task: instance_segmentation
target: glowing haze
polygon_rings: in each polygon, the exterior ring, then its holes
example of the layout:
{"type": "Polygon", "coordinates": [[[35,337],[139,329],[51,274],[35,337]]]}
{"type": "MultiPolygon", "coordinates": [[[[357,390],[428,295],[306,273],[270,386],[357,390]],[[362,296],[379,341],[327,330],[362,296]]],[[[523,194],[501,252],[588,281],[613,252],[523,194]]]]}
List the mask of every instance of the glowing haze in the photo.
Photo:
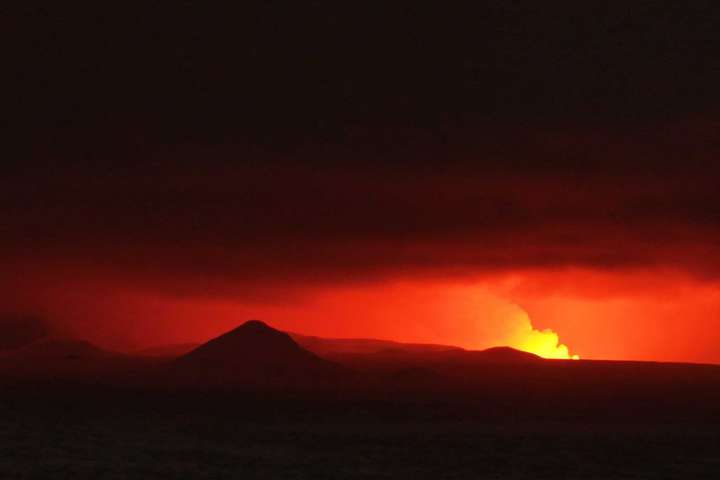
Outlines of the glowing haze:
{"type": "MultiPolygon", "coordinates": [[[[528,169],[509,172],[460,164],[437,171],[418,161],[425,169],[413,174],[392,166],[356,164],[343,169],[323,161],[304,168],[280,161],[237,166],[196,151],[193,158],[215,158],[205,166],[159,162],[154,166],[105,171],[88,167],[56,176],[27,171],[5,180],[2,247],[2,312],[35,313],[101,345],[122,349],[155,344],[203,341],[253,317],[265,320],[278,328],[322,336],[365,337],[456,345],[474,350],[506,344],[550,358],[587,358],[719,362],[720,318],[717,192],[713,177],[688,168],[667,176],[602,170],[573,175],[528,169]]],[[[599,148],[597,139],[563,137],[560,144],[599,148]]],[[[600,137],[602,145],[623,145],[619,138],[600,137]]],[[[525,146],[517,158],[531,158],[535,153],[525,146]]]]}
{"type": "Polygon", "coordinates": [[[450,344],[475,349],[505,344],[554,358],[670,360],[720,363],[720,122],[720,70],[717,65],[717,26],[695,2],[674,2],[673,8],[627,8],[626,1],[591,9],[583,2],[495,2],[464,2],[474,7],[431,8],[414,1],[413,11],[362,1],[362,8],[342,8],[346,2],[302,2],[289,15],[271,1],[233,16],[194,5],[173,9],[173,21],[161,7],[99,16],[83,2],[48,2],[37,21],[23,9],[10,32],[23,34],[5,65],[13,94],[2,104],[5,118],[0,200],[0,316],[13,313],[38,315],[75,335],[115,348],[205,340],[253,317],[280,328],[324,336],[380,338],[450,344]],[[437,31],[423,40],[404,33],[437,31]]]}

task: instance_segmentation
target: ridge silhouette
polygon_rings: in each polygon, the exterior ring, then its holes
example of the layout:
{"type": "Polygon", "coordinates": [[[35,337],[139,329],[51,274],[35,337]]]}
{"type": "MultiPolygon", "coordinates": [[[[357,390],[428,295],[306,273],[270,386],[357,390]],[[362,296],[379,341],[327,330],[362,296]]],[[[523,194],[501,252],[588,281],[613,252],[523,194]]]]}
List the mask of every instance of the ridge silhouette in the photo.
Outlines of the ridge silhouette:
{"type": "Polygon", "coordinates": [[[49,335],[49,329],[44,320],[30,315],[11,315],[0,315],[0,352],[19,348],[32,343],[49,335]]]}
{"type": "Polygon", "coordinates": [[[541,361],[545,359],[535,354],[506,346],[497,346],[478,351],[469,351],[465,352],[466,355],[474,357],[479,360],[481,359],[488,362],[509,363],[523,363],[541,361]]]}
{"type": "Polygon", "coordinates": [[[79,359],[94,360],[118,355],[117,353],[102,349],[88,341],[69,338],[61,338],[45,337],[16,349],[4,353],[5,358],[26,359],[32,360],[37,359],[55,360],[66,359],[79,359]]]}
{"type": "Polygon", "coordinates": [[[336,379],[343,369],[338,365],[323,359],[299,346],[287,333],[277,330],[258,320],[249,320],[238,327],[203,344],[174,361],[177,371],[193,382],[264,384],[315,384],[336,379]]]}

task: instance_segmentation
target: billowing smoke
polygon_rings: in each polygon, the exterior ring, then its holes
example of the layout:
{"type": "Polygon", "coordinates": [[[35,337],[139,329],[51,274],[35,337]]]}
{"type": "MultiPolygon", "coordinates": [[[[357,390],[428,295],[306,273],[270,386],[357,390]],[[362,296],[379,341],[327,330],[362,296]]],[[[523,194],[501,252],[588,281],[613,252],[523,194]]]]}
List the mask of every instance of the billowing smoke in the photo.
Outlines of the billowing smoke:
{"type": "Polygon", "coordinates": [[[528,315],[521,307],[515,305],[517,312],[512,320],[509,324],[511,332],[507,339],[506,344],[512,347],[529,352],[533,353],[545,358],[560,359],[580,359],[579,355],[571,355],[567,346],[560,343],[558,334],[550,329],[539,330],[534,328],[528,315]]]}
{"type": "Polygon", "coordinates": [[[571,355],[568,347],[560,342],[559,335],[551,329],[538,329],[534,327],[528,314],[523,308],[503,297],[481,288],[475,288],[471,290],[466,288],[459,291],[461,295],[468,296],[468,302],[462,307],[466,312],[461,320],[466,323],[470,322],[475,325],[476,343],[469,345],[476,348],[485,348],[489,346],[502,345],[533,353],[545,358],[564,359],[578,359],[579,355],[571,355]]]}

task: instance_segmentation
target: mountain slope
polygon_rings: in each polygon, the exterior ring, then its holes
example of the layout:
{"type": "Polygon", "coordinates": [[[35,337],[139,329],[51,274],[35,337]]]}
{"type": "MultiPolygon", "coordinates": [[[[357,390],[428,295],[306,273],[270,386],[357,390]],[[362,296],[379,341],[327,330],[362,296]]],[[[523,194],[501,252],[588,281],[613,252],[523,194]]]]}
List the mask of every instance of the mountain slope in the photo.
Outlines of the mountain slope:
{"type": "Polygon", "coordinates": [[[342,367],[325,360],[302,348],[286,333],[276,330],[257,320],[251,320],[232,330],[211,340],[177,359],[174,363],[176,371],[194,383],[201,382],[233,384],[264,385],[311,385],[338,379],[342,372],[342,367]]]}
{"type": "Polygon", "coordinates": [[[368,354],[397,351],[411,353],[423,353],[453,351],[462,351],[460,347],[446,345],[415,343],[407,343],[367,338],[329,338],[305,335],[288,332],[291,337],[302,347],[320,356],[342,354],[368,354]]]}
{"type": "Polygon", "coordinates": [[[50,361],[69,360],[92,360],[110,357],[118,355],[117,353],[105,350],[94,345],[88,341],[77,339],[53,338],[43,338],[41,339],[5,353],[3,357],[8,358],[30,360],[46,360],[50,361]]]}

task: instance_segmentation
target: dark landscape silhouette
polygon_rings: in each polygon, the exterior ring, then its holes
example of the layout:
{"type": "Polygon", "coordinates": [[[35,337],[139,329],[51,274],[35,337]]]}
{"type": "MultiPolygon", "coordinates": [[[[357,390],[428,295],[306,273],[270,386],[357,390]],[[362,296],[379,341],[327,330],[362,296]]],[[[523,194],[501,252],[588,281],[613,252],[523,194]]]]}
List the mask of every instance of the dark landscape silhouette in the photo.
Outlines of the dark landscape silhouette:
{"type": "Polygon", "coordinates": [[[296,389],[306,393],[334,390],[356,395],[379,395],[388,391],[432,396],[447,392],[447,402],[462,402],[467,398],[485,401],[502,398],[508,401],[529,402],[524,411],[533,411],[533,398],[550,400],[570,410],[597,407],[607,415],[619,412],[608,407],[626,400],[648,401],[639,415],[665,411],[682,405],[714,409],[720,390],[720,366],[714,365],[653,362],[590,360],[548,360],[533,354],[502,346],[476,351],[446,345],[414,344],[371,339],[329,339],[279,331],[261,321],[251,320],[205,343],[160,346],[130,353],[105,350],[83,340],[50,336],[30,339],[23,344],[0,352],[0,373],[5,382],[64,378],[90,379],[99,385],[157,389],[182,387],[198,389],[217,387],[240,390],[296,389]]]}
{"type": "Polygon", "coordinates": [[[231,331],[211,340],[176,359],[173,364],[173,370],[180,377],[200,384],[208,383],[243,386],[285,386],[289,385],[304,386],[336,380],[342,375],[342,367],[319,357],[301,347],[286,333],[273,329],[264,323],[256,320],[251,320],[231,331]]]}
{"type": "Polygon", "coordinates": [[[104,350],[82,340],[31,336],[0,353],[0,405],[7,416],[1,440],[11,443],[0,469],[18,474],[53,475],[55,465],[65,465],[76,477],[90,477],[98,469],[136,476],[179,475],[183,472],[202,477],[241,471],[251,475],[266,471],[283,477],[296,470],[328,479],[340,472],[349,479],[376,476],[411,477],[415,468],[441,478],[448,472],[465,476],[449,459],[450,452],[473,470],[505,475],[512,461],[513,478],[575,477],[602,478],[653,471],[659,474],[717,471],[718,426],[720,422],[720,366],[671,363],[545,359],[504,346],[473,352],[452,346],[413,344],[370,339],[327,339],[283,332],[254,319],[203,344],[162,345],[129,354],[104,350]],[[51,452],[38,463],[23,456],[24,441],[51,452]],[[92,462],[69,465],[71,456],[92,453],[92,462]],[[656,459],[658,448],[666,454],[656,459]]]}

